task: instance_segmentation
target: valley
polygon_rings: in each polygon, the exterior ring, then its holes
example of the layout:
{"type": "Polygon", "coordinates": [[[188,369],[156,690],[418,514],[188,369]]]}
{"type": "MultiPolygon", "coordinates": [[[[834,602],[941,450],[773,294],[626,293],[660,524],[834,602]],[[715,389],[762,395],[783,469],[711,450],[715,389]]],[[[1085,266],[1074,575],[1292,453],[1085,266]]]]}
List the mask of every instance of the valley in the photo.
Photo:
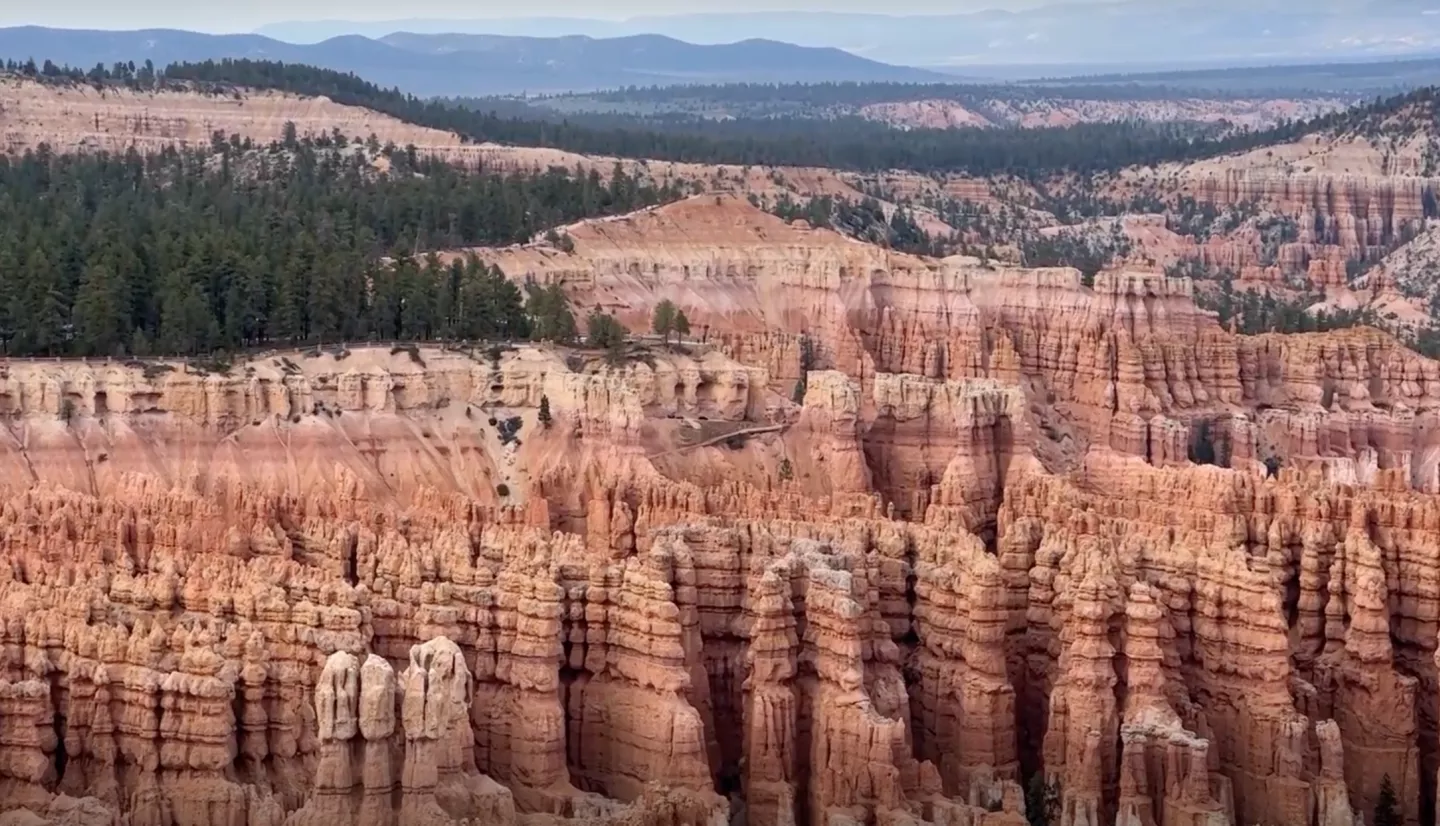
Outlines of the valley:
{"type": "Polygon", "coordinates": [[[1440,754],[1440,444],[1433,90],[1350,109],[1348,101],[1257,107],[1240,131],[1195,133],[1083,115],[1030,128],[889,129],[875,156],[927,164],[825,163],[836,144],[752,131],[746,144],[580,122],[534,146],[508,140],[551,121],[494,122],[468,109],[394,98],[318,73],[334,96],[216,83],[214,65],[163,88],[0,80],[0,291],[0,807],[3,826],[302,826],[335,823],[530,826],[1292,826],[1434,823],[1440,754]],[[603,145],[661,147],[650,155],[585,151],[603,145]]]}

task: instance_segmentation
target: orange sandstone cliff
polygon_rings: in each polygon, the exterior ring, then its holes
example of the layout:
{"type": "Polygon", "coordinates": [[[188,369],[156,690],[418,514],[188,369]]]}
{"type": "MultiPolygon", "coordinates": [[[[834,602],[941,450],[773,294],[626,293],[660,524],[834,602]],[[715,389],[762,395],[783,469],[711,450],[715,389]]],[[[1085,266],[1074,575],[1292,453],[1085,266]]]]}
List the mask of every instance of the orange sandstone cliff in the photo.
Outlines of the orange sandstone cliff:
{"type": "Polygon", "coordinates": [[[1377,331],[1238,338],[1193,305],[1189,282],[1136,273],[1101,274],[1090,288],[1071,270],[988,269],[969,259],[916,259],[777,220],[741,202],[707,195],[653,211],[569,228],[574,252],[537,245],[479,252],[515,279],[561,280],[578,307],[607,306],[638,330],[658,300],[673,299],[693,322],[686,341],[613,366],[591,353],[528,346],[504,352],[366,347],[258,356],[221,374],[156,363],[9,361],[0,374],[0,824],[605,824],[609,826],[1021,826],[1029,788],[1053,787],[1052,824],[1352,826],[1369,820],[1388,776],[1408,825],[1432,817],[1440,752],[1436,664],[1440,617],[1440,465],[1436,432],[1440,369],[1377,331]]]}

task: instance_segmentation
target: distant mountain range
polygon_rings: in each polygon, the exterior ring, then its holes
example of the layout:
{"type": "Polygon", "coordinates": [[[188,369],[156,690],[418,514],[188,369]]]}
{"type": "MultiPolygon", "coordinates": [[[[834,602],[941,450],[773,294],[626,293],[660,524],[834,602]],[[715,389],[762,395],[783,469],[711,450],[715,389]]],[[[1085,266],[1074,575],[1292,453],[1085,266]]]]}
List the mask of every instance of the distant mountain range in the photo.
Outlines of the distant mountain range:
{"type": "Polygon", "coordinates": [[[543,38],[456,34],[391,33],[378,40],[350,33],[312,44],[293,44],[259,34],[215,35],[176,30],[108,31],[17,27],[0,29],[0,58],[47,60],[87,68],[101,62],[152,60],[158,67],[179,61],[233,58],[277,60],[353,72],[370,81],[420,95],[473,96],[592,90],[628,86],[742,82],[806,83],[830,81],[932,82],[946,78],[935,72],[885,64],[832,48],[803,47],[771,40],[750,39],[735,43],[698,45],[657,34],[603,39],[581,36],[543,38]]]}
{"type": "Polygon", "coordinates": [[[346,34],[381,36],[397,31],[525,36],[578,34],[604,38],[656,33],[694,43],[717,43],[764,37],[805,46],[838,48],[882,62],[957,70],[1010,65],[1104,65],[1117,72],[1128,64],[1147,69],[1304,62],[1440,53],[1440,0],[1074,0],[1029,9],[1007,2],[1007,9],[927,16],[792,12],[684,14],[635,18],[621,21],[577,18],[524,18],[477,20],[395,20],[375,22],[319,21],[279,23],[259,30],[282,40],[305,42],[346,34]]]}

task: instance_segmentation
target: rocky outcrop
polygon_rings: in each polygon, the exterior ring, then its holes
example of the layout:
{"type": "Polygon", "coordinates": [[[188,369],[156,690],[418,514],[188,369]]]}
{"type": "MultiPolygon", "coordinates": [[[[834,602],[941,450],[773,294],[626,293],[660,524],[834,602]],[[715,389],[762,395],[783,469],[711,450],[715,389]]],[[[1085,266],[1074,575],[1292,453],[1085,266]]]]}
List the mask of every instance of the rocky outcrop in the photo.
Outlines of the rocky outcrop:
{"type": "MultiPolygon", "coordinates": [[[[1136,582],[1130,589],[1125,611],[1124,632],[1125,682],[1124,717],[1120,724],[1118,813],[1115,819],[1116,826],[1138,826],[1151,823],[1222,824],[1234,822],[1234,800],[1229,778],[1212,767],[1210,742],[1187,729],[1178,709],[1183,709],[1189,718],[1197,715],[1185,692],[1174,653],[1176,633],[1163,608],[1156,600],[1155,589],[1145,582],[1136,582]]],[[[1342,783],[1339,803],[1347,805],[1342,783]]],[[[1317,823],[1332,822],[1318,818],[1317,823]]]]}
{"type": "Polygon", "coordinates": [[[988,379],[940,381],[911,375],[880,373],[873,381],[874,416],[864,440],[868,463],[874,474],[873,484],[905,517],[930,512],[933,519],[941,513],[975,534],[993,533],[994,516],[1002,497],[1005,478],[1012,464],[1024,462],[1030,455],[1029,418],[1024,396],[1015,386],[988,379]]]}
{"type": "MultiPolygon", "coordinates": [[[[574,254],[535,277],[563,276],[578,296],[623,295],[634,313],[669,295],[724,335],[612,366],[588,351],[522,346],[497,360],[434,347],[255,356],[226,374],[199,375],[180,365],[9,361],[1,380],[0,468],[0,810],[153,826],[469,823],[611,826],[960,826],[1020,826],[1048,783],[1063,824],[1353,824],[1371,816],[1387,776],[1413,826],[1435,801],[1440,583],[1433,423],[1440,368],[1372,330],[1301,336],[1234,337],[1193,305],[1188,282],[1135,273],[1102,274],[1087,288],[1072,270],[1006,271],[902,256],[741,212],[713,213],[713,197],[632,218],[660,225],[691,213],[709,217],[683,244],[593,249],[580,229],[574,254]]],[[[518,262],[539,248],[493,252],[518,262]]]]}
{"type": "Polygon", "coordinates": [[[1210,100],[1200,98],[1161,100],[1094,100],[1029,98],[1012,100],[990,99],[967,102],[941,99],[876,103],[862,107],[859,113],[868,118],[907,128],[1020,127],[1030,128],[1067,126],[1083,123],[1141,120],[1150,121],[1224,122],[1257,129],[1269,128],[1284,120],[1304,120],[1346,107],[1344,100],[1316,98],[1300,100],[1264,99],[1210,100]]]}
{"type": "MultiPolygon", "coordinates": [[[[938,425],[922,377],[947,382],[998,381],[998,396],[1021,389],[1010,401],[983,402],[966,415],[992,418],[1023,446],[1012,453],[1036,455],[1050,469],[1070,468],[1091,445],[1145,457],[1155,465],[1193,461],[1200,434],[1213,432],[1234,443],[1226,455],[1259,462],[1277,452],[1309,467],[1357,462],[1337,478],[1366,478],[1367,449],[1377,452],[1377,468],[1410,468],[1411,485],[1430,490],[1430,432],[1416,417],[1431,405],[1436,368],[1381,334],[1357,331],[1327,336],[1239,337],[1228,334],[1193,304],[1190,281],[1140,273],[1101,273],[1087,290],[1072,270],[990,270],[956,259],[936,261],[897,254],[785,223],[746,205],[703,197],[620,220],[592,222],[573,229],[574,255],[532,246],[488,253],[511,277],[562,280],[581,303],[612,306],[643,324],[644,308],[666,297],[678,303],[701,328],[727,331],[717,339],[732,356],[765,368],[776,393],[789,396],[806,359],[811,369],[835,369],[856,382],[865,412],[862,441],[876,486],[903,516],[917,514],[917,504],[899,488],[923,497],[947,467],[951,424],[938,425]],[[1372,422],[1364,439],[1301,435],[1314,428],[1354,433],[1356,416],[1372,422]],[[896,444],[896,440],[925,440],[930,456],[896,444]]],[[[1200,461],[1217,462],[1204,447],[1200,461]]]]}
{"type": "Polygon", "coordinates": [[[1162,214],[1122,218],[1132,245],[1132,264],[1163,268],[1179,262],[1192,262],[1239,279],[1243,287],[1295,297],[1296,293],[1324,296],[1311,311],[1368,308],[1394,330],[1428,325],[1428,288],[1417,280],[1413,261],[1426,258],[1428,228],[1437,214],[1434,150],[1429,113],[1404,109],[1345,126],[1342,132],[1316,131],[1295,140],[1190,163],[1134,168],[1088,181],[1118,202],[1146,207],[1162,214]]]}
{"type": "Polygon", "coordinates": [[[270,91],[244,90],[233,94],[193,92],[180,88],[140,92],[119,84],[99,89],[88,83],[45,83],[14,77],[0,78],[0,153],[21,154],[47,142],[56,153],[70,151],[105,151],[121,154],[132,147],[143,153],[169,146],[209,146],[216,132],[228,140],[232,134],[263,145],[282,140],[287,123],[293,123],[299,136],[331,135],[334,129],[351,139],[375,136],[382,143],[458,149],[462,141],[454,134],[418,127],[364,108],[337,104],[324,97],[305,97],[270,91]]]}
{"type": "Polygon", "coordinates": [[[1262,169],[1233,168],[1225,171],[1196,177],[1186,184],[1197,198],[1223,205],[1254,203],[1291,215],[1317,215],[1359,238],[1373,238],[1376,244],[1381,234],[1404,223],[1427,218],[1424,204],[1427,192],[1433,192],[1440,178],[1419,176],[1418,169],[1394,169],[1387,173],[1369,174],[1362,172],[1272,174],[1262,169]]]}
{"type": "MultiPolygon", "coordinates": [[[[1024,485],[1031,493],[1008,500],[1001,516],[1002,546],[1032,547],[1037,568],[1054,558],[1060,572],[1031,594],[1053,605],[1050,621],[1029,626],[1030,663],[1054,649],[1055,614],[1069,605],[1087,619],[1096,615],[1096,583],[1138,581],[1126,600],[1127,704],[1147,698],[1120,740],[1147,749],[1138,720],[1149,719],[1171,731],[1171,748],[1187,743],[1190,756],[1174,765],[1210,766],[1222,781],[1201,770],[1187,801],[1218,812],[1233,793],[1236,822],[1308,822],[1312,798],[1344,796],[1357,811],[1371,811],[1382,779],[1388,774],[1396,788],[1420,788],[1413,769],[1430,715],[1407,700],[1407,686],[1435,678],[1429,665],[1434,607],[1417,608],[1415,636],[1401,632],[1395,655],[1363,629],[1405,627],[1400,589],[1430,592],[1431,586],[1344,574],[1372,554],[1366,546],[1383,541],[1398,577],[1410,543],[1384,526],[1392,519],[1427,521],[1434,503],[1418,493],[1396,501],[1392,494],[1310,486],[1296,473],[1277,484],[1230,471],[1151,468],[1137,461],[1094,456],[1075,489],[1037,476],[1024,485]],[[1157,603],[1170,607],[1169,637],[1160,669],[1137,667],[1156,653],[1130,652],[1145,636],[1133,623],[1160,613],[1157,603]],[[1365,708],[1371,697],[1385,696],[1390,709],[1365,719],[1389,721],[1360,732],[1333,700],[1340,684],[1355,685],[1360,693],[1339,702],[1349,709],[1365,708]],[[1369,582],[1371,610],[1366,616],[1345,582],[1369,582]],[[1087,570],[1087,579],[1069,584],[1065,570],[1087,570]],[[1357,765],[1351,754],[1374,754],[1357,765]],[[1337,671],[1359,674],[1349,683],[1337,671]]],[[[1128,802],[1142,786],[1138,779],[1122,784],[1119,800],[1138,812],[1143,806],[1128,802]]],[[[1418,822],[1418,809],[1405,805],[1406,822],[1418,822]]],[[[1071,619],[1060,630],[1090,628],[1071,619]]],[[[1082,673],[1108,678],[1100,666],[1082,673]]],[[[1058,689],[1048,697],[1054,719],[1058,689]]],[[[1430,606],[1433,595],[1408,604],[1430,606]]]]}

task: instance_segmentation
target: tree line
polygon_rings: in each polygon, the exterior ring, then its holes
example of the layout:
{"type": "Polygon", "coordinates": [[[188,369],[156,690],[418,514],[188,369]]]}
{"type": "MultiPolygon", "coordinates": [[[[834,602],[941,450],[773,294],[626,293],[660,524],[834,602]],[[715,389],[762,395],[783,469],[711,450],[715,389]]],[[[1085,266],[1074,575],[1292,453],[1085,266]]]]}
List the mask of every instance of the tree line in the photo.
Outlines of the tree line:
{"type": "Polygon", "coordinates": [[[467,171],[394,147],[336,133],[302,141],[288,128],[286,140],[265,148],[217,135],[212,146],[202,150],[112,154],[55,154],[45,147],[17,158],[0,157],[0,344],[9,355],[189,355],[271,344],[374,339],[574,337],[575,323],[557,287],[533,287],[524,294],[498,270],[472,258],[445,262],[425,250],[525,242],[550,228],[586,217],[623,213],[681,197],[681,190],[634,179],[617,166],[610,177],[555,168],[542,172],[467,171]]]}
{"type": "Polygon", "coordinates": [[[773,204],[767,204],[752,194],[751,201],[756,206],[766,205],[769,212],[790,223],[802,218],[812,227],[832,229],[853,238],[899,251],[917,255],[946,256],[959,242],[954,238],[938,238],[925,231],[918,223],[910,210],[896,206],[888,217],[882,204],[872,196],[865,196],[857,202],[841,197],[821,195],[797,201],[788,193],[781,193],[773,204]]]}
{"type": "Polygon", "coordinates": [[[445,101],[421,98],[393,89],[386,90],[355,75],[302,65],[243,59],[170,64],[164,77],[207,84],[273,89],[304,95],[324,95],[340,103],[370,108],[418,125],[454,132],[469,140],[556,148],[583,153],[687,162],[828,167],[856,171],[903,169],[927,172],[964,172],[977,175],[1011,174],[1032,180],[1063,172],[1091,173],[1175,161],[1189,161],[1289,141],[1317,130],[1350,127],[1404,107],[1423,91],[1378,102],[1366,108],[1280,124],[1272,128],[1197,136],[1194,124],[1134,122],[1094,123],[1040,129],[895,129],[862,117],[837,117],[821,121],[803,117],[737,118],[722,120],[674,115],[648,116],[600,113],[545,117],[501,114],[494,101],[445,101]]]}
{"type": "MultiPolygon", "coordinates": [[[[592,113],[564,115],[493,99],[452,101],[424,99],[370,83],[351,73],[265,60],[228,59],[172,64],[154,74],[151,86],[181,82],[221,91],[240,86],[330,97],[339,103],[367,107],[415,124],[454,132],[469,140],[556,148],[583,153],[687,162],[828,167],[871,172],[889,169],[1016,176],[1035,181],[1059,173],[1093,174],[1132,166],[1196,160],[1286,142],[1317,131],[1377,133],[1392,115],[1409,110],[1433,111],[1436,87],[1428,87],[1304,121],[1289,121],[1264,130],[1203,129],[1194,124],[1127,121],[1032,129],[896,129],[860,116],[813,117],[738,117],[720,120],[677,114],[647,115],[592,113]]],[[[127,63],[85,71],[55,66],[54,77],[142,85],[143,68],[127,63]]],[[[33,60],[8,67],[23,74],[45,75],[33,60]]]]}
{"type": "Polygon", "coordinates": [[[115,82],[138,88],[153,88],[163,80],[163,73],[157,70],[152,61],[147,59],[137,66],[134,61],[116,62],[107,67],[103,62],[88,70],[67,66],[60,66],[47,59],[40,65],[32,58],[22,62],[10,58],[0,65],[5,73],[34,79],[61,80],[72,82],[108,83],[115,82]]]}
{"type": "Polygon", "coordinates": [[[1073,101],[1160,101],[1200,97],[1222,100],[1243,100],[1255,95],[1218,88],[1212,90],[1176,89],[1168,86],[1113,83],[937,83],[865,82],[779,83],[748,82],[744,83],[632,86],[596,92],[538,95],[535,99],[542,104],[549,100],[583,104],[589,102],[616,104],[642,103],[690,107],[720,104],[732,106],[785,104],[812,107],[859,106],[881,103],[940,99],[979,104],[993,100],[1016,101],[1058,100],[1073,101]]]}
{"type": "Polygon", "coordinates": [[[1360,326],[1380,326],[1379,319],[1370,308],[1314,310],[1315,305],[1325,299],[1322,293],[1305,292],[1288,298],[1267,290],[1236,289],[1237,274],[1230,268],[1213,268],[1192,257],[1168,266],[1165,274],[1170,277],[1185,277],[1199,282],[1195,291],[1195,303],[1199,308],[1215,312],[1220,325],[1241,334],[1328,332],[1360,326]]]}

